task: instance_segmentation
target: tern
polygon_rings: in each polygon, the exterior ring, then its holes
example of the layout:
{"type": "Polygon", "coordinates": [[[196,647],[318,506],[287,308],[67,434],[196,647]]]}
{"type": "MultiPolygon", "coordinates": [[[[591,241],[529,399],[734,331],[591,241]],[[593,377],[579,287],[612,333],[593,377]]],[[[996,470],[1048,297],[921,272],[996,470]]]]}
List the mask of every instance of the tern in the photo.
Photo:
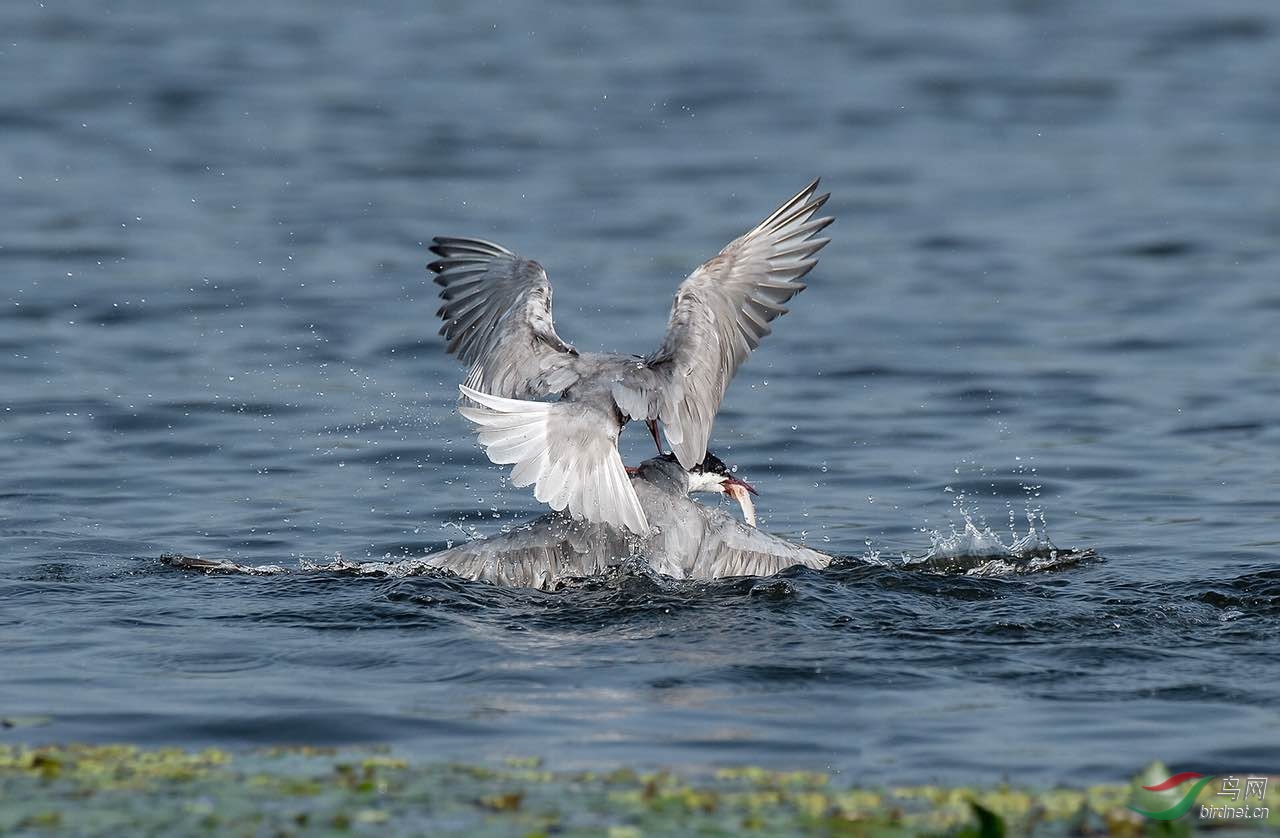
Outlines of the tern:
{"type": "MultiPolygon", "coordinates": [[[[443,570],[468,580],[518,587],[552,589],[565,579],[598,575],[624,562],[639,561],[654,571],[681,580],[703,580],[739,576],[769,576],[794,565],[824,569],[834,557],[756,529],[751,485],[736,477],[720,459],[710,454],[692,472],[686,472],[672,454],[651,458],[628,472],[629,480],[654,527],[644,539],[635,538],[607,524],[578,520],[565,511],[552,512],[492,537],[479,539],[412,559],[355,563],[340,558],[325,564],[304,563],[301,572],[335,572],[368,575],[412,576],[443,570]],[[731,496],[742,508],[746,524],[720,508],[706,506],[688,497],[692,492],[706,492],[731,496]]],[[[212,573],[238,573],[276,575],[300,572],[276,565],[248,566],[224,560],[167,554],[160,561],[175,567],[212,573]]]]}
{"type": "Polygon", "coordinates": [[[636,539],[610,525],[576,519],[565,511],[552,512],[502,534],[461,544],[426,556],[421,563],[468,579],[510,586],[549,589],[565,578],[595,575],[632,557],[645,561],[653,571],[675,578],[704,580],[734,576],[769,576],[795,564],[821,570],[833,557],[756,529],[751,485],[733,475],[719,458],[710,453],[693,471],[686,471],[672,454],[651,458],[630,471],[629,482],[653,528],[643,539],[636,539]],[[740,503],[746,524],[719,508],[706,506],[688,497],[693,491],[726,494],[740,503]]]}
{"type": "Polygon", "coordinates": [[[830,241],[817,235],[835,219],[815,216],[830,194],[818,194],[816,179],[757,225],[692,272],[678,288],[662,345],[648,356],[581,352],[556,334],[552,314],[552,289],[542,265],[493,243],[473,238],[434,237],[430,250],[440,258],[428,265],[442,289],[440,310],[447,350],[469,366],[460,413],[478,426],[478,437],[492,463],[513,465],[510,481],[516,486],[534,485],[536,499],[575,517],[644,535],[651,525],[616,449],[621,428],[632,419],[645,420],[661,454],[658,423],[678,463],[688,472],[703,461],[715,416],[735,371],[771,330],[770,322],[788,311],[784,304],[807,286],[800,281],[817,263],[816,254],[830,241]]]}

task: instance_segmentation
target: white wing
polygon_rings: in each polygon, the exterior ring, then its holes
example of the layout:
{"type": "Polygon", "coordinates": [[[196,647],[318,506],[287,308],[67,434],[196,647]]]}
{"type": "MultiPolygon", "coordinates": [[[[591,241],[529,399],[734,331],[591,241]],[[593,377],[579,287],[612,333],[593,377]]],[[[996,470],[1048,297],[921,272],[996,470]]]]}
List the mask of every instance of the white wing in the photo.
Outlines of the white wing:
{"type": "Polygon", "coordinates": [[[616,447],[621,426],[615,411],[581,401],[541,402],[517,400],[486,394],[463,385],[459,391],[478,406],[460,406],[459,413],[479,426],[478,436],[492,463],[515,464],[510,477],[515,486],[535,485],[535,498],[557,510],[568,509],[573,516],[606,523],[642,535],[650,528],[616,447]]]}
{"type": "Polygon", "coordinates": [[[632,418],[660,418],[670,447],[687,470],[702,462],[714,419],[726,390],[739,365],[771,330],[770,322],[788,311],[784,304],[807,286],[799,280],[817,264],[816,254],[830,239],[814,237],[835,219],[829,217],[813,218],[830,194],[815,195],[819,182],[815,180],[751,231],[727,245],[718,255],[698,268],[679,286],[662,347],[614,385],[613,396],[620,409],[632,418]]]}

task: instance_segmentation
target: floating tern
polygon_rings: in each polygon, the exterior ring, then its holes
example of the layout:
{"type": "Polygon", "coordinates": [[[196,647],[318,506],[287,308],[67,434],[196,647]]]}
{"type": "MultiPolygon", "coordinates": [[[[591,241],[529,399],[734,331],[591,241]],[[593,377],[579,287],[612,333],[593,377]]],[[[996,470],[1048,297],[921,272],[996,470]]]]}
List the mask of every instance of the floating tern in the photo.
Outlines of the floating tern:
{"type": "Polygon", "coordinates": [[[575,519],[567,511],[552,512],[502,534],[461,544],[426,556],[421,562],[428,566],[449,571],[464,578],[512,586],[548,589],[565,578],[595,575],[632,557],[646,561],[652,570],[679,579],[710,579],[734,576],[768,576],[795,564],[817,569],[826,567],[833,557],[756,529],[749,485],[733,475],[715,455],[708,453],[704,462],[687,472],[671,454],[649,459],[631,471],[629,482],[652,527],[643,539],[632,538],[611,525],[575,519]],[[742,506],[746,524],[719,508],[705,506],[689,497],[691,491],[731,495],[742,506]]]}
{"type": "Polygon", "coordinates": [[[663,343],[649,356],[580,352],[556,333],[551,312],[552,290],[543,266],[490,242],[469,238],[435,237],[430,250],[441,258],[428,265],[442,289],[440,311],[448,350],[469,366],[460,413],[477,425],[479,439],[492,463],[514,465],[510,479],[515,486],[535,485],[535,498],[576,518],[605,523],[644,535],[650,523],[624,468],[616,443],[622,427],[633,418],[645,420],[661,454],[658,422],[679,464],[689,471],[703,461],[714,418],[736,369],[771,330],[769,323],[788,311],[783,305],[806,287],[800,280],[817,264],[816,253],[830,241],[816,236],[834,220],[815,216],[830,195],[818,195],[816,179],[759,224],[690,274],[678,288],[663,343]],[[558,395],[559,401],[535,400],[558,395]]]}
{"type": "Polygon", "coordinates": [[[333,572],[372,575],[411,576],[442,569],[466,579],[510,586],[552,589],[564,579],[598,575],[619,564],[635,560],[671,578],[701,580],[737,576],[769,576],[796,564],[820,570],[828,565],[833,557],[756,529],[749,485],[736,477],[710,452],[704,462],[687,473],[670,454],[648,460],[635,469],[628,469],[629,479],[653,527],[643,539],[630,536],[610,525],[574,519],[567,511],[552,512],[489,538],[471,541],[418,558],[395,561],[352,562],[339,558],[323,564],[305,563],[300,572],[276,565],[248,566],[229,561],[172,554],[162,556],[160,561],[175,567],[212,573],[238,573],[276,575],[304,572],[333,572]],[[730,495],[742,505],[746,525],[721,508],[704,506],[688,496],[692,491],[730,495]]]}

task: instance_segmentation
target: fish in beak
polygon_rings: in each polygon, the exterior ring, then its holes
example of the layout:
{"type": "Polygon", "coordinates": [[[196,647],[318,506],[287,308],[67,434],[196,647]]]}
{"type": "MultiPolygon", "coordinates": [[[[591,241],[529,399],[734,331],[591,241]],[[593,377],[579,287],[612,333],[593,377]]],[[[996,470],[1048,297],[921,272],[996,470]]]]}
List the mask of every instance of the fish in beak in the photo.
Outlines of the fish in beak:
{"type": "Polygon", "coordinates": [[[758,494],[754,487],[748,483],[730,475],[724,482],[724,492],[739,504],[745,521],[749,526],[755,527],[757,522],[754,504],[750,496],[758,494]]]}

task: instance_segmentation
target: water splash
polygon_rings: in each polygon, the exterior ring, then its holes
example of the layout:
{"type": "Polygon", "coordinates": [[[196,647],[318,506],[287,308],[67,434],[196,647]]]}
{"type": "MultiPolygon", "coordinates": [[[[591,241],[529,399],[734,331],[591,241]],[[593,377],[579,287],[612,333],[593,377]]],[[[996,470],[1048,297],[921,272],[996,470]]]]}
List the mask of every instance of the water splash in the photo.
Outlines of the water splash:
{"type": "MultiPolygon", "coordinates": [[[[1024,479],[1034,474],[1034,467],[1020,465],[1016,470],[1024,496],[1022,514],[1023,528],[1019,527],[1014,502],[1007,499],[1008,523],[1006,534],[998,533],[989,525],[985,516],[965,491],[958,491],[948,484],[943,491],[954,495],[951,506],[961,517],[962,523],[950,523],[946,531],[922,528],[931,543],[923,555],[903,554],[904,566],[940,573],[959,573],[970,576],[998,576],[1061,569],[1097,557],[1092,550],[1061,550],[1050,540],[1044,508],[1039,504],[1041,486],[1024,479]]],[[[985,469],[977,467],[979,474],[985,474],[985,469]]]]}

